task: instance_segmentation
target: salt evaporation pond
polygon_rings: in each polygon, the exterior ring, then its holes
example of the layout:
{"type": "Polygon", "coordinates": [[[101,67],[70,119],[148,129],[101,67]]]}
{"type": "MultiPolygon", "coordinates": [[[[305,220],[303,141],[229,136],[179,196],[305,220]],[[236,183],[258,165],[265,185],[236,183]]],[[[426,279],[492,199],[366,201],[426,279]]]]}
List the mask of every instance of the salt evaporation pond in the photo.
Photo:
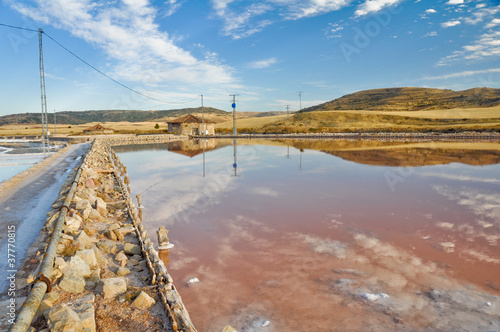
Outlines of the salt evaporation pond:
{"type": "MultiPolygon", "coordinates": [[[[2,139],[0,142],[0,183],[25,170],[44,159],[44,155],[41,143],[39,142],[32,142],[25,140],[10,140],[2,139]]],[[[51,146],[51,151],[60,147],[59,146],[55,147],[51,146]]]]}
{"type": "Polygon", "coordinates": [[[164,259],[195,325],[199,331],[220,331],[228,324],[242,331],[299,331],[400,330],[406,328],[418,330],[496,330],[500,325],[500,143],[429,143],[358,141],[254,141],[210,140],[178,143],[121,146],[115,147],[132,180],[132,195],[142,194],[144,222],[152,239],[156,241],[155,231],[162,225],[170,230],[169,237],[175,246],[164,259]],[[185,283],[194,276],[200,281],[189,286],[185,283]]]}

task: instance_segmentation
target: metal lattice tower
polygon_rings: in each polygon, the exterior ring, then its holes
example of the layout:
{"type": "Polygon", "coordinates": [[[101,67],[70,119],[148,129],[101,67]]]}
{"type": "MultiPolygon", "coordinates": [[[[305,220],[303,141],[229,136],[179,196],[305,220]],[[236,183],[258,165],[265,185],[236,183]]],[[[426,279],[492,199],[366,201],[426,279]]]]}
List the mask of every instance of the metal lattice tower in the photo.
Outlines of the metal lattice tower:
{"type": "Polygon", "coordinates": [[[45,158],[46,151],[49,147],[48,134],[48,120],[46,98],[45,79],[44,72],[43,55],[42,38],[43,30],[38,28],[39,46],[39,60],[40,78],[41,96],[42,118],[42,146],[45,158]]]}

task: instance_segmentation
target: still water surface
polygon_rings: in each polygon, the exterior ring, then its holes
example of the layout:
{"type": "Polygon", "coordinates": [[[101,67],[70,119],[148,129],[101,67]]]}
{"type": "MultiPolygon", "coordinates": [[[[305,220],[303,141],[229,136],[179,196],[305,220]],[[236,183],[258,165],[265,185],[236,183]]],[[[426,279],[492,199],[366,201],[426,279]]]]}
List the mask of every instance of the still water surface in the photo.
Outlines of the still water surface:
{"type": "MultiPolygon", "coordinates": [[[[44,159],[44,155],[41,143],[37,142],[31,142],[26,140],[14,139],[16,140],[0,139],[0,183],[29,168],[44,159]]],[[[61,147],[59,146],[51,146],[51,152],[53,152],[61,147]]]]}
{"type": "Polygon", "coordinates": [[[399,330],[401,324],[414,329],[468,327],[475,328],[494,328],[491,322],[500,317],[500,144],[406,143],[329,141],[227,141],[216,141],[122,146],[114,147],[132,179],[132,195],[141,194],[144,207],[143,220],[152,236],[160,225],[170,230],[169,239],[175,246],[169,253],[167,267],[172,276],[195,325],[199,331],[220,331],[228,324],[242,331],[325,331],[371,329],[378,330],[399,330]],[[186,281],[195,276],[201,281],[188,287],[186,281]],[[460,316],[451,322],[442,321],[449,314],[460,316]],[[480,307],[469,308],[470,302],[480,307]]]}

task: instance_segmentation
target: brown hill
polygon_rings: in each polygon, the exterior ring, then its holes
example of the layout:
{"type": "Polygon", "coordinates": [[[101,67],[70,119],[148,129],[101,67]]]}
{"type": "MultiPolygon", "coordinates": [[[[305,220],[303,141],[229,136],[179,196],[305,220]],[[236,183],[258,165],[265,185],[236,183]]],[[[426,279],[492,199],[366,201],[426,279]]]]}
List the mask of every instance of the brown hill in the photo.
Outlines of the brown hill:
{"type": "Polygon", "coordinates": [[[455,91],[447,89],[417,88],[413,87],[407,87],[403,88],[390,88],[366,90],[346,95],[340,98],[315,106],[304,109],[300,112],[343,110],[363,110],[410,111],[428,109],[443,109],[477,107],[488,107],[500,104],[500,89],[488,88],[476,88],[460,91],[455,91]]]}
{"type": "Polygon", "coordinates": [[[302,150],[306,149],[319,151],[339,157],[345,160],[351,161],[361,164],[377,166],[417,167],[427,165],[439,165],[453,163],[459,163],[471,165],[491,165],[500,163],[500,152],[494,143],[485,145],[480,149],[473,149],[466,143],[456,143],[452,144],[442,143],[422,143],[421,146],[415,146],[414,142],[381,141],[367,140],[336,140],[332,141],[322,140],[284,140],[283,143],[288,144],[302,150]]]}

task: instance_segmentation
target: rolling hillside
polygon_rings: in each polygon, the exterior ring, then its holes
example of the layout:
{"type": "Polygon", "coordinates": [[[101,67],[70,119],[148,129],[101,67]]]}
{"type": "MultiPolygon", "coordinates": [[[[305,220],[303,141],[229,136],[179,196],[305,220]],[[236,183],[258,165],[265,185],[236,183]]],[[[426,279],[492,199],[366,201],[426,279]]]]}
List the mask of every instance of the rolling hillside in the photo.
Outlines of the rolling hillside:
{"type": "MultiPolygon", "coordinates": [[[[158,121],[193,113],[201,113],[201,108],[186,108],[184,109],[149,111],[119,110],[103,110],[81,111],[67,111],[57,112],[56,117],[57,123],[61,123],[75,125],[96,122],[120,122],[124,121],[133,122],[158,121]]],[[[41,113],[23,113],[21,114],[13,114],[0,117],[0,125],[11,124],[41,124],[41,113]]],[[[226,115],[229,113],[215,108],[205,107],[204,110],[205,114],[216,115],[226,115]]],[[[48,123],[54,123],[53,113],[48,113],[48,123]]]]}
{"type": "Polygon", "coordinates": [[[488,107],[500,104],[500,89],[488,88],[476,88],[460,91],[455,91],[447,89],[415,88],[409,86],[404,88],[391,88],[367,90],[349,94],[337,99],[318,105],[304,109],[300,112],[344,110],[373,110],[396,111],[411,111],[424,110],[479,107],[488,107]]]}

